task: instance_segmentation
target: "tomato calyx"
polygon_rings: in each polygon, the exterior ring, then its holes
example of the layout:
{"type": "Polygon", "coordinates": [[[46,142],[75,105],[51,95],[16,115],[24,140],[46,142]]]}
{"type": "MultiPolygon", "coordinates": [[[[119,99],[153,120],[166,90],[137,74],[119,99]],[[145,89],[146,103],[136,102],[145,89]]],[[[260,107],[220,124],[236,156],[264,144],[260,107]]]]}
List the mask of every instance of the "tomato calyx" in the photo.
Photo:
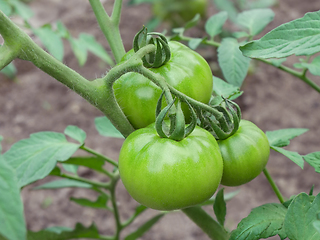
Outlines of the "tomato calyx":
{"type": "Polygon", "coordinates": [[[241,111],[239,106],[234,102],[228,99],[223,98],[223,102],[217,105],[210,106],[215,109],[222,114],[222,119],[218,119],[212,115],[212,114],[205,110],[201,109],[198,110],[198,114],[200,122],[200,126],[212,133],[215,138],[219,140],[225,139],[231,136],[237,132],[241,118],[241,111]]]}
{"type": "Polygon", "coordinates": [[[156,116],[155,127],[157,132],[160,137],[164,138],[168,138],[176,141],[180,141],[192,133],[195,128],[197,124],[197,117],[195,112],[191,105],[186,100],[183,102],[187,103],[191,113],[191,118],[192,120],[190,124],[186,125],[185,118],[181,106],[181,100],[176,98],[164,108],[161,111],[162,105],[162,100],[164,93],[164,91],[160,97],[157,104],[156,112],[156,116]],[[170,127],[166,123],[165,118],[168,113],[169,117],[170,127]],[[170,111],[174,105],[177,100],[174,111],[170,111]]]}
{"type": "Polygon", "coordinates": [[[133,48],[136,53],[140,48],[141,48],[149,44],[152,44],[156,46],[156,48],[155,52],[150,53],[145,56],[142,58],[143,64],[145,67],[150,68],[157,68],[163,65],[170,60],[171,54],[167,39],[163,34],[155,32],[148,33],[147,29],[144,25],[143,28],[138,32],[134,38],[133,44],[133,48]]]}

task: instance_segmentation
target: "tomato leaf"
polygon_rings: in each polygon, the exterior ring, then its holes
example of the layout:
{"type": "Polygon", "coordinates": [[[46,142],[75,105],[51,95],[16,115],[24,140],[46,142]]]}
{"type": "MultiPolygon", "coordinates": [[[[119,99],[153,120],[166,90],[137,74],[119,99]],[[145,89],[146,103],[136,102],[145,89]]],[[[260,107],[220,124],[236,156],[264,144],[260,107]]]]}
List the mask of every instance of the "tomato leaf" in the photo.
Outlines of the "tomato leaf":
{"type": "Polygon", "coordinates": [[[80,146],[80,145],[68,142],[64,134],[53,132],[38,132],[30,135],[30,138],[21,140],[13,145],[4,155],[8,163],[16,172],[20,187],[24,186],[32,182],[43,178],[49,174],[53,169],[58,161],[64,161],[70,158],[80,146]]]}
{"type": "Polygon", "coordinates": [[[200,14],[196,14],[193,18],[194,19],[192,19],[185,24],[184,29],[189,29],[197,25],[200,20],[200,14]]]}
{"type": "Polygon", "coordinates": [[[289,206],[288,211],[285,218],[284,225],[285,231],[286,229],[287,237],[291,240],[316,240],[320,239],[320,234],[314,227],[312,223],[317,220],[317,214],[320,208],[320,195],[315,196],[317,197],[310,196],[305,193],[301,193],[296,196],[289,206]]]}
{"type": "Polygon", "coordinates": [[[103,60],[107,63],[112,66],[114,66],[114,63],[112,59],[101,44],[96,41],[95,37],[89,34],[82,33],[79,35],[79,39],[82,43],[82,46],[103,60]]]}
{"type": "Polygon", "coordinates": [[[68,30],[61,21],[57,21],[56,24],[57,30],[57,34],[58,34],[63,38],[64,38],[68,39],[70,36],[70,34],[68,30]]]}
{"type": "Polygon", "coordinates": [[[7,164],[6,159],[4,159],[3,155],[0,155],[0,217],[0,221],[1,225],[0,230],[0,234],[9,239],[19,239],[23,240],[26,239],[26,226],[24,218],[23,204],[21,199],[20,192],[20,187],[14,170],[11,166],[7,164]]]}
{"type": "Polygon", "coordinates": [[[0,71],[0,72],[6,76],[11,79],[14,79],[16,77],[17,71],[17,70],[13,62],[12,62],[9,64],[0,71]]]}
{"type": "Polygon", "coordinates": [[[36,232],[29,231],[27,237],[28,235],[27,240],[44,240],[42,239],[51,240],[72,239],[82,238],[99,239],[100,237],[98,230],[94,223],[89,227],[87,228],[80,223],[77,223],[74,230],[64,227],[53,227],[49,228],[36,232]]]}
{"type": "Polygon", "coordinates": [[[203,40],[202,38],[192,38],[188,43],[188,45],[191,49],[195,50],[201,43],[203,40]]]}
{"type": "Polygon", "coordinates": [[[221,189],[220,189],[216,196],[215,201],[213,206],[214,212],[220,225],[224,226],[225,219],[226,213],[226,203],[224,199],[224,188],[223,188],[221,189]]]}
{"type": "Polygon", "coordinates": [[[236,22],[236,19],[238,12],[232,1],[228,0],[213,0],[214,5],[221,11],[225,11],[227,12],[230,19],[234,22],[236,22]]]}
{"type": "Polygon", "coordinates": [[[254,36],[260,33],[274,18],[274,12],[270,9],[254,9],[252,10],[244,11],[237,16],[237,23],[242,26],[249,30],[249,32],[250,36],[254,36]]]}
{"type": "Polygon", "coordinates": [[[79,142],[80,144],[84,144],[85,138],[86,140],[86,134],[83,130],[76,126],[70,125],[64,130],[64,134],[79,142]]]}
{"type": "Polygon", "coordinates": [[[221,79],[217,77],[213,76],[213,91],[216,96],[222,96],[231,100],[233,100],[242,95],[243,91],[240,91],[239,87],[237,87],[233,85],[228,83],[221,79]]]}
{"type": "Polygon", "coordinates": [[[100,135],[108,137],[121,138],[123,138],[123,136],[113,125],[107,117],[98,117],[96,118],[95,119],[95,124],[96,128],[100,135]]]}
{"type": "Polygon", "coordinates": [[[78,165],[68,164],[63,163],[62,166],[65,171],[72,173],[76,175],[78,170],[78,165]]]}
{"type": "Polygon", "coordinates": [[[10,3],[13,7],[14,8],[14,12],[24,19],[24,20],[28,20],[30,18],[34,15],[33,11],[25,4],[23,2],[16,0],[11,0],[10,3]]]}
{"type": "Polygon", "coordinates": [[[222,32],[222,28],[228,17],[228,13],[226,11],[222,11],[212,16],[206,21],[205,25],[205,29],[206,31],[209,35],[212,38],[222,32]]]}
{"type": "Polygon", "coordinates": [[[109,199],[108,195],[102,194],[95,200],[97,201],[91,201],[85,198],[77,198],[71,197],[70,200],[82,206],[86,207],[99,208],[106,209],[107,207],[106,205],[109,199]]]}
{"type": "Polygon", "coordinates": [[[290,144],[290,140],[291,140],[296,137],[299,136],[308,131],[308,129],[302,128],[290,128],[286,129],[282,129],[273,131],[268,131],[267,130],[266,135],[269,141],[270,146],[282,147],[287,146],[290,144]]]}
{"type": "Polygon", "coordinates": [[[3,136],[0,135],[0,158],[1,160],[1,156],[2,148],[1,141],[3,140],[3,136]]]}
{"type": "Polygon", "coordinates": [[[239,223],[236,230],[232,231],[231,236],[229,240],[257,240],[263,238],[267,238],[272,236],[279,235],[281,239],[286,239],[286,234],[283,225],[287,210],[282,204],[270,203],[258,207],[253,209],[250,214],[239,223]]]}
{"type": "Polygon", "coordinates": [[[124,240],[135,240],[140,237],[145,233],[157,222],[166,214],[162,213],[157,215],[146,222],[135,231],[127,236],[126,236],[124,240]]]}
{"type": "Polygon", "coordinates": [[[281,58],[289,56],[294,54],[298,56],[305,55],[311,55],[315,53],[319,52],[320,38],[320,11],[314,12],[306,13],[303,18],[297,19],[287,23],[281,25],[268,33],[260,39],[248,43],[240,48],[244,55],[251,58],[281,58]]]}
{"type": "Polygon", "coordinates": [[[82,188],[90,188],[93,186],[90,184],[86,183],[75,180],[69,179],[62,179],[60,180],[55,180],[38,186],[34,188],[33,189],[33,190],[48,189],[69,188],[77,187],[82,188]]]}
{"type": "Polygon", "coordinates": [[[250,59],[246,57],[244,57],[239,49],[239,44],[235,38],[224,38],[221,43],[218,49],[218,59],[219,65],[227,82],[237,87],[241,87],[242,83],[246,76],[249,67],[250,59]]]}
{"type": "Polygon", "coordinates": [[[301,167],[302,170],[304,166],[304,164],[303,158],[299,153],[286,150],[285,149],[273,146],[271,146],[272,149],[282,154],[287,157],[295,163],[300,167],[301,167]]]}
{"type": "Polygon", "coordinates": [[[71,47],[77,59],[80,66],[83,66],[85,63],[87,59],[87,50],[83,45],[81,40],[73,38],[70,38],[68,39],[71,45],[71,47]]]}
{"type": "Polygon", "coordinates": [[[284,62],[288,59],[285,58],[282,58],[278,59],[271,59],[270,61],[273,66],[278,67],[284,62]]]}
{"type": "Polygon", "coordinates": [[[0,9],[6,16],[10,16],[12,13],[12,9],[11,5],[4,0],[0,0],[0,9]]]}
{"type": "Polygon", "coordinates": [[[50,28],[48,27],[40,27],[42,28],[33,29],[34,34],[39,37],[39,38],[44,46],[52,56],[54,56],[57,60],[62,61],[63,59],[64,52],[64,48],[62,40],[59,34],[58,34],[50,28]]]}
{"type": "Polygon", "coordinates": [[[304,160],[310,165],[314,168],[317,173],[320,173],[320,152],[314,152],[303,156],[304,160]]]}
{"type": "Polygon", "coordinates": [[[311,74],[315,75],[316,76],[320,76],[320,56],[315,57],[311,63],[307,63],[303,62],[302,63],[294,64],[294,67],[299,68],[305,68],[309,70],[311,74]]]}
{"type": "Polygon", "coordinates": [[[68,164],[84,166],[102,173],[105,171],[103,167],[105,163],[106,162],[102,159],[95,157],[90,156],[88,157],[72,157],[70,158],[66,161],[63,163],[68,164]]]}

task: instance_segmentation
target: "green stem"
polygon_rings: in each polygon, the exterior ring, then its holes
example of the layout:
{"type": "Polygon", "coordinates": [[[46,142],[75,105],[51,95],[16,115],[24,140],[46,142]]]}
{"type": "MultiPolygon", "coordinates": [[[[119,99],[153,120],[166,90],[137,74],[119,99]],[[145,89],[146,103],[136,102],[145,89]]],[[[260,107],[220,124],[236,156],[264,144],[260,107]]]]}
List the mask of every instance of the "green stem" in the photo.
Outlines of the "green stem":
{"type": "Polygon", "coordinates": [[[98,157],[102,159],[116,167],[118,167],[118,163],[111,159],[97,152],[92,149],[85,146],[81,146],[80,149],[81,149],[98,157]]]}
{"type": "Polygon", "coordinates": [[[197,225],[213,240],[228,240],[229,238],[229,233],[217,222],[206,212],[199,206],[195,206],[195,207],[186,208],[181,210],[183,212],[197,225]]]}
{"type": "Polygon", "coordinates": [[[116,240],[118,240],[120,236],[120,233],[122,229],[122,223],[121,225],[119,210],[117,204],[116,198],[116,194],[115,192],[116,188],[117,180],[111,182],[111,186],[110,190],[111,196],[111,201],[112,203],[114,216],[116,224],[116,232],[114,238],[116,240]]]}
{"type": "Polygon", "coordinates": [[[16,58],[19,52],[20,51],[15,51],[13,50],[5,44],[2,46],[0,46],[0,70],[4,68],[6,66],[16,58]]]}
{"type": "Polygon", "coordinates": [[[280,202],[280,203],[284,203],[285,202],[284,198],[281,193],[279,189],[273,180],[271,176],[267,170],[266,167],[263,171],[263,172],[271,186],[273,190],[277,196],[280,202]]]}
{"type": "Polygon", "coordinates": [[[90,3],[99,25],[109,44],[112,52],[114,56],[117,63],[119,63],[126,52],[124,47],[120,33],[119,26],[120,19],[121,13],[122,0],[116,0],[114,4],[113,13],[111,17],[107,14],[100,0],[89,0],[90,3]]]}
{"type": "Polygon", "coordinates": [[[63,173],[62,174],[58,176],[69,179],[75,180],[86,183],[90,184],[96,187],[108,189],[110,189],[111,186],[110,183],[103,183],[94,181],[84,178],[79,177],[74,175],[71,175],[63,173]]]}

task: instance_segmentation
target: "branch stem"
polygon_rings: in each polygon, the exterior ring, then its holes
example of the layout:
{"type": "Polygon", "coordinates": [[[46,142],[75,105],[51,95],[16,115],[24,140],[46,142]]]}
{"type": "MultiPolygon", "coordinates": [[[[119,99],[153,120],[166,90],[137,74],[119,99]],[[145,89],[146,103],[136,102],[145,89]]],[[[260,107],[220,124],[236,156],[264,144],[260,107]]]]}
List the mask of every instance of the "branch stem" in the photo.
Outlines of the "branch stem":
{"type": "Polygon", "coordinates": [[[120,34],[119,25],[121,14],[122,0],[116,0],[114,4],[113,12],[111,17],[107,14],[100,0],[89,0],[90,3],[98,23],[110,46],[112,52],[117,63],[119,63],[126,52],[123,43],[122,39],[120,34]]]}
{"type": "Polygon", "coordinates": [[[273,180],[267,169],[265,168],[263,171],[263,172],[271,186],[273,190],[277,196],[280,202],[280,203],[284,203],[285,202],[284,198],[281,193],[279,189],[273,180]]]}

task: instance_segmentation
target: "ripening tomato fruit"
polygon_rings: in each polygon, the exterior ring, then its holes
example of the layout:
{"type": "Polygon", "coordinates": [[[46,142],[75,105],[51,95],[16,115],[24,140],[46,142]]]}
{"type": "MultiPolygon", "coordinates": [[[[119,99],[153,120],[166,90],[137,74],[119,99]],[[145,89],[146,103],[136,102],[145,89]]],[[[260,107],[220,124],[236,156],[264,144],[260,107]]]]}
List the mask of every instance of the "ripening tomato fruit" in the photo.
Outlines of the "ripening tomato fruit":
{"type": "Polygon", "coordinates": [[[222,185],[231,186],[238,186],[246,183],[257,177],[263,170],[268,162],[270,151],[269,143],[267,138],[263,131],[259,129],[256,125],[249,121],[241,120],[238,131],[233,135],[224,140],[218,140],[220,150],[223,160],[223,176],[221,182],[222,185]]]}
{"type": "Polygon", "coordinates": [[[189,207],[203,202],[209,199],[215,192],[219,185],[221,178],[223,169],[223,165],[221,156],[217,142],[213,136],[207,131],[197,126],[192,133],[181,141],[177,141],[166,138],[159,138],[153,124],[148,127],[140,129],[132,133],[124,142],[120,152],[119,161],[119,171],[123,183],[130,195],[139,203],[150,208],[160,210],[174,210],[189,207]]]}
{"type": "MultiPolygon", "coordinates": [[[[169,45],[171,52],[171,59],[163,65],[157,68],[149,68],[150,70],[163,76],[167,83],[181,92],[194,99],[204,103],[208,103],[211,97],[213,82],[212,73],[208,64],[202,56],[179,42],[171,41],[169,45]]],[[[113,86],[114,91],[117,101],[130,122],[136,129],[145,127],[154,122],[157,102],[161,94],[162,90],[147,78],[138,73],[133,73],[131,72],[124,75],[115,82],[113,86]]],[[[187,121],[190,117],[190,113],[187,106],[184,102],[182,107],[187,121]]],[[[124,56],[123,61],[125,61],[133,55],[133,49],[124,56]]]]}

